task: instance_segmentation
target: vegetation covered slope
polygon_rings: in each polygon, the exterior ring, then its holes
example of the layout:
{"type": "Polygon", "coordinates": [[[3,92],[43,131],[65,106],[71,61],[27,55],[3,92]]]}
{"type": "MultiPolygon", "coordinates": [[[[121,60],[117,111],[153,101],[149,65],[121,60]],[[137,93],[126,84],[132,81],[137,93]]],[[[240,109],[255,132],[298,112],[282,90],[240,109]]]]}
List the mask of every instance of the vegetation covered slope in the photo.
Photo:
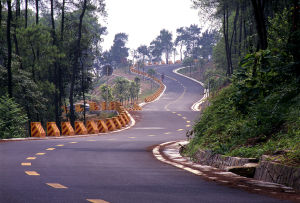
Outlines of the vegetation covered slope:
{"type": "MultiPolygon", "coordinates": [[[[259,157],[264,154],[273,155],[276,161],[296,166],[300,166],[300,97],[299,48],[300,31],[299,30],[299,8],[298,1],[292,1],[288,7],[283,6],[280,12],[274,12],[269,18],[265,12],[261,12],[268,20],[266,24],[267,40],[265,45],[261,44],[263,39],[260,35],[258,26],[255,33],[252,37],[256,40],[252,41],[258,44],[255,52],[253,49],[248,50],[235,69],[230,79],[232,83],[215,94],[210,98],[210,106],[205,109],[200,119],[194,126],[194,136],[188,148],[188,153],[192,156],[199,148],[204,149],[211,150],[216,153],[234,156],[249,157],[259,157]]],[[[252,1],[253,8],[248,8],[255,13],[257,8],[254,7],[256,1],[252,1]]],[[[222,3],[220,9],[222,12],[222,5],[231,3],[225,1],[217,1],[222,3]]],[[[257,25],[260,22],[254,21],[257,25]]]]}
{"type": "MultiPolygon", "coordinates": [[[[195,136],[191,143],[190,148],[191,153],[195,152],[199,147],[203,149],[210,149],[214,152],[233,156],[250,157],[259,157],[264,154],[269,154],[280,153],[280,151],[286,151],[286,157],[282,157],[294,164],[300,163],[300,103],[299,80],[291,75],[279,72],[267,71],[263,69],[257,69],[257,77],[245,77],[241,80],[237,75],[232,84],[222,90],[215,96],[211,100],[211,105],[205,109],[201,118],[194,126],[195,136]],[[264,78],[265,83],[258,83],[257,78],[264,78]]],[[[260,58],[265,57],[266,51],[254,55],[260,58]]],[[[273,56],[269,56],[271,60],[278,57],[278,55],[273,56]]],[[[268,54],[276,54],[274,53],[268,52],[268,54]]],[[[254,57],[253,55],[247,57],[254,57]]],[[[246,68],[252,69],[248,66],[246,68]]]]}

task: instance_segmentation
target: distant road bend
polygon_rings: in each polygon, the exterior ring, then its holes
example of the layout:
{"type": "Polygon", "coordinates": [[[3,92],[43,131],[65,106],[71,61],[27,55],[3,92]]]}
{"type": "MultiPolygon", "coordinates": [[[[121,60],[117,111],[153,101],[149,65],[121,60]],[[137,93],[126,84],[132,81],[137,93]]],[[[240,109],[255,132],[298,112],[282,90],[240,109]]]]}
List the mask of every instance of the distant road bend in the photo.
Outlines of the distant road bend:
{"type": "Polygon", "coordinates": [[[0,203],[39,203],[68,202],[75,203],[79,202],[144,203],[166,203],[221,202],[235,202],[239,203],[256,202],[266,203],[282,201],[263,196],[248,193],[244,191],[223,186],[213,182],[208,182],[193,174],[163,163],[155,159],[151,152],[151,147],[164,142],[185,139],[185,134],[199,114],[190,110],[191,105],[200,99],[204,89],[197,83],[172,72],[178,65],[168,65],[164,66],[154,67],[156,71],[165,74],[164,82],[167,88],[164,95],[157,101],[146,105],[138,115],[140,121],[131,129],[107,135],[76,138],[57,139],[0,143],[0,203]]]}

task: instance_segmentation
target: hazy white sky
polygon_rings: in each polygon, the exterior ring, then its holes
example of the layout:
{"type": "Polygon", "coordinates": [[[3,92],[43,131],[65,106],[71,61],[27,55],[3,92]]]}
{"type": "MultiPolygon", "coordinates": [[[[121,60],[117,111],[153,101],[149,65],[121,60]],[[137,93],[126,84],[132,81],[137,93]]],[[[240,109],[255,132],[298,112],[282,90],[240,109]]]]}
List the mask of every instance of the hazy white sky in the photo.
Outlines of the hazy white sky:
{"type": "Polygon", "coordinates": [[[156,38],[159,34],[160,30],[165,29],[171,31],[173,35],[173,40],[176,36],[176,29],[183,26],[188,26],[192,24],[198,24],[200,27],[200,20],[198,16],[198,11],[191,8],[192,4],[190,0],[106,0],[108,16],[107,21],[108,35],[104,39],[103,46],[105,50],[109,49],[113,42],[114,34],[121,32],[127,33],[129,36],[127,47],[131,48],[136,48],[142,44],[146,44],[148,46],[152,40],[156,38]]]}

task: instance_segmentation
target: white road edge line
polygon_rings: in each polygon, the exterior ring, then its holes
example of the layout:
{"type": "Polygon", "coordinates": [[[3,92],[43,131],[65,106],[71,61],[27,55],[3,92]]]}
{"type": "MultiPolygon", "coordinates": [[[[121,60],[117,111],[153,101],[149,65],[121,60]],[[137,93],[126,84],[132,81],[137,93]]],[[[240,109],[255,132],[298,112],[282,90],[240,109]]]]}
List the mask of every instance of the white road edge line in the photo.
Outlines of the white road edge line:
{"type": "MultiPolygon", "coordinates": [[[[208,89],[204,89],[204,96],[198,101],[194,103],[191,107],[192,111],[200,111],[199,108],[199,107],[207,98],[209,93],[208,89]]],[[[177,72],[180,70],[185,68],[187,67],[181,67],[173,70],[174,73],[189,79],[195,82],[200,84],[200,85],[204,87],[204,83],[201,82],[193,78],[187,76],[177,72]]]]}

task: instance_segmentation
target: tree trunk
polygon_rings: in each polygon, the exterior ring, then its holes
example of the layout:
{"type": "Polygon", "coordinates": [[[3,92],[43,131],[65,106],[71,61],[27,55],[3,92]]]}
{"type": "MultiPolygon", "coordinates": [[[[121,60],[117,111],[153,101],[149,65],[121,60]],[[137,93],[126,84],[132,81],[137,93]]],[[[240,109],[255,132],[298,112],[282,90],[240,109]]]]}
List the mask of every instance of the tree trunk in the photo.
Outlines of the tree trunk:
{"type": "Polygon", "coordinates": [[[267,49],[268,45],[267,40],[267,33],[265,21],[264,14],[264,6],[261,1],[262,0],[251,0],[253,8],[256,25],[257,32],[258,36],[258,44],[257,48],[258,50],[260,49],[264,50],[267,49]]]}
{"type": "Polygon", "coordinates": [[[81,48],[80,43],[81,45],[82,31],[82,25],[83,19],[86,9],[87,0],[84,0],[82,11],[80,17],[79,25],[78,27],[77,46],[75,53],[74,60],[72,68],[71,84],[70,89],[70,94],[69,98],[70,102],[70,117],[71,125],[74,127],[75,120],[74,109],[73,103],[74,104],[73,98],[75,81],[76,74],[78,67],[78,60],[80,56],[81,48]]]}
{"type": "Polygon", "coordinates": [[[36,25],[40,24],[39,23],[39,4],[38,6],[39,0],[35,0],[36,14],[36,25]]]}
{"type": "Polygon", "coordinates": [[[166,54],[166,64],[168,64],[169,52],[167,49],[166,54]]]}
{"type": "Polygon", "coordinates": [[[228,6],[224,4],[223,11],[223,32],[225,43],[225,48],[227,63],[227,76],[230,76],[231,74],[230,60],[229,53],[228,35],[228,12],[225,11],[229,8],[226,7],[228,6]]]}
{"type": "Polygon", "coordinates": [[[22,63],[19,50],[18,41],[16,34],[17,30],[18,25],[19,27],[20,11],[20,0],[17,0],[16,5],[16,12],[15,21],[12,25],[12,26],[14,29],[13,34],[13,38],[15,46],[16,55],[20,57],[18,57],[20,64],[20,69],[23,69],[22,63]]]}
{"type": "Polygon", "coordinates": [[[183,45],[181,43],[180,50],[180,58],[182,62],[182,49],[183,45]]]}
{"type": "Polygon", "coordinates": [[[2,4],[1,0],[0,1],[0,27],[2,30],[1,26],[2,28],[2,4]]]}
{"type": "Polygon", "coordinates": [[[234,21],[234,25],[232,26],[234,26],[233,31],[234,35],[233,33],[234,39],[234,54],[238,53],[237,52],[237,22],[239,14],[239,3],[237,3],[237,7],[236,9],[234,21]]]}
{"type": "Polygon", "coordinates": [[[32,64],[32,77],[34,82],[36,82],[35,77],[35,73],[34,64],[36,60],[36,55],[32,44],[30,41],[30,44],[32,52],[33,59],[32,64]]]}
{"type": "Polygon", "coordinates": [[[64,24],[65,16],[64,18],[65,14],[65,0],[63,0],[62,5],[62,9],[61,24],[61,42],[63,42],[64,32],[64,24]]]}
{"type": "MultiPolygon", "coordinates": [[[[233,29],[230,41],[229,51],[230,63],[230,67],[231,67],[230,71],[230,75],[233,74],[232,58],[232,53],[231,55],[232,47],[232,43],[234,39],[232,39],[237,37],[233,37],[236,35],[236,27],[237,21],[239,14],[239,3],[237,3],[237,4],[234,20],[233,29]]],[[[234,45],[235,47],[236,49],[236,44],[234,45]]],[[[228,25],[228,20],[227,23],[228,25]]],[[[235,52],[236,54],[236,51],[235,52]]]]}
{"type": "Polygon", "coordinates": [[[28,22],[28,0],[25,0],[25,28],[27,28],[28,22]]]}
{"type": "Polygon", "coordinates": [[[247,34],[246,23],[246,19],[244,19],[243,22],[243,30],[244,36],[243,40],[244,44],[244,49],[246,52],[247,46],[247,34]]]}
{"type": "Polygon", "coordinates": [[[84,67],[81,59],[80,58],[81,65],[81,69],[82,75],[81,80],[82,92],[83,96],[84,108],[83,114],[84,116],[84,123],[86,126],[86,105],[85,94],[84,79],[84,67]]]}
{"type": "Polygon", "coordinates": [[[20,0],[16,0],[16,17],[19,18],[20,16],[20,9],[21,11],[20,6],[20,0]]]}
{"type": "Polygon", "coordinates": [[[12,15],[11,0],[7,0],[8,15],[7,18],[7,28],[6,32],[7,38],[7,49],[8,53],[7,62],[7,66],[8,84],[8,93],[10,98],[12,98],[13,94],[12,85],[12,73],[11,68],[12,56],[12,52],[11,35],[11,25],[12,15]]]}
{"type": "MultiPolygon", "coordinates": [[[[59,106],[61,106],[62,102],[64,96],[63,95],[64,92],[62,71],[61,64],[60,62],[60,66],[58,68],[58,78],[59,94],[59,106]]],[[[63,46],[64,35],[64,31],[65,11],[65,0],[63,0],[62,4],[62,8],[61,25],[60,35],[61,33],[60,40],[60,46],[59,46],[62,52],[63,46]]]]}
{"type": "MultiPolygon", "coordinates": [[[[299,27],[299,5],[298,0],[293,0],[293,9],[292,20],[292,24],[290,33],[288,41],[288,48],[293,56],[295,61],[300,61],[300,55],[299,46],[300,42],[299,35],[300,34],[299,27]]],[[[297,74],[300,75],[300,69],[298,66],[297,70],[297,74]]]]}
{"type": "Polygon", "coordinates": [[[241,13],[239,23],[239,33],[238,48],[238,55],[240,58],[241,54],[241,46],[242,40],[243,26],[242,28],[243,22],[243,17],[244,7],[244,3],[242,3],[241,8],[241,13]]]}
{"type": "MultiPolygon", "coordinates": [[[[39,23],[39,0],[35,0],[35,5],[36,3],[35,7],[36,5],[36,25],[40,24],[39,23]]],[[[36,54],[37,62],[39,62],[40,51],[39,50],[39,45],[37,48],[36,54]]]]}
{"type": "Polygon", "coordinates": [[[173,52],[174,57],[173,55],[174,60],[173,63],[175,64],[176,51],[176,49],[174,49],[174,54],[173,52]]]}
{"type": "MultiPolygon", "coordinates": [[[[55,117],[56,123],[59,128],[61,128],[60,124],[61,122],[60,123],[61,108],[60,110],[61,103],[61,99],[59,96],[58,88],[59,90],[58,71],[59,67],[58,66],[57,59],[55,59],[54,66],[54,73],[53,82],[55,85],[55,94],[54,98],[55,112],[55,117]]],[[[54,11],[54,4],[53,0],[50,0],[50,4],[51,8],[50,10],[51,18],[51,31],[52,41],[52,45],[57,46],[57,39],[55,31],[54,11]]]]}

